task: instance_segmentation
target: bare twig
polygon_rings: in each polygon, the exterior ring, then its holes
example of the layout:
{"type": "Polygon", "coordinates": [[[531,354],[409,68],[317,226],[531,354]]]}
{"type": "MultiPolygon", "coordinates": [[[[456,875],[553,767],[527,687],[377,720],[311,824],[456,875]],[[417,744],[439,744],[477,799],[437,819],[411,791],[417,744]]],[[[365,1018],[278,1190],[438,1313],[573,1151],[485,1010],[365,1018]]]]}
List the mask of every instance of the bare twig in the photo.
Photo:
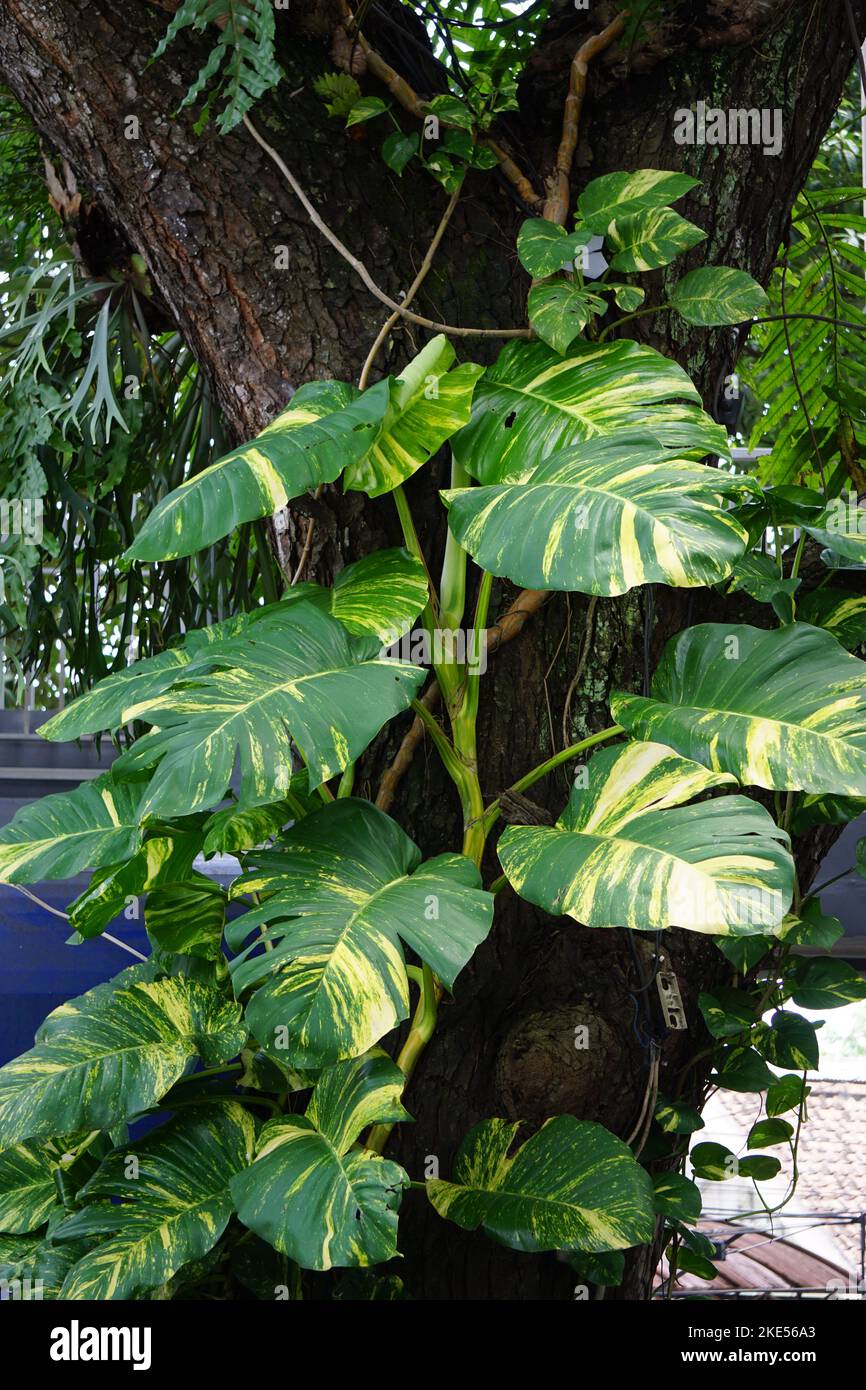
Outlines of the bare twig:
{"type": "MultiPolygon", "coordinates": [[[[416,276],[406,292],[402,307],[407,308],[413,300],[430,269],[437,250],[459,199],[463,181],[453,192],[416,276]]],[[[362,390],[366,387],[369,375],[378,352],[390,332],[401,316],[396,310],[384,323],[369,352],[363,366],[358,385],[362,390]]]]}
{"type": "Polygon", "coordinates": [[[585,41],[577,51],[571,64],[569,92],[564,105],[562,132],[554,170],[547,182],[547,194],[542,217],[565,226],[570,204],[570,175],[578,137],[579,121],[586,90],[589,62],[619,37],[625,26],[626,13],[622,12],[604,30],[585,41]]]}
{"type": "Polygon", "coordinates": [[[304,208],[312,223],[356,272],[370,293],[399,316],[435,332],[458,337],[525,338],[532,336],[530,329],[491,329],[475,327],[459,327],[438,322],[412,312],[386,294],[375,282],[366,267],[325,223],[280,155],[264,138],[245,114],[243,122],[249,132],[279,170],[304,208]]]}

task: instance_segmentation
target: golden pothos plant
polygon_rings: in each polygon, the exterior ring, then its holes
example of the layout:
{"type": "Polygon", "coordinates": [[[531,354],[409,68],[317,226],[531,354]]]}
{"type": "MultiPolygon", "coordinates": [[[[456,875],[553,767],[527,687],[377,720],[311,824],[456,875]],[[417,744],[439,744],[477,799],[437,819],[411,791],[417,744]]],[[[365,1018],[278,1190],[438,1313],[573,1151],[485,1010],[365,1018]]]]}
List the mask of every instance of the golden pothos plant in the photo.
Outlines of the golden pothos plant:
{"type": "MultiPolygon", "coordinates": [[[[836,638],[832,605],[797,614],[796,583],[806,534],[822,538],[831,553],[866,561],[866,545],[827,495],[804,497],[736,470],[725,430],[708,416],[687,373],[656,350],[609,332],[642,312],[671,312],[700,327],[741,324],[766,314],[766,294],[745,272],[708,265],[680,276],[662,309],[644,309],[639,274],[669,265],[706,235],[671,207],[695,182],[681,173],[645,169],[592,179],[566,223],[553,197],[521,226],[516,250],[531,278],[527,329],[516,330],[492,368],[458,360],[447,333],[437,332],[397,377],[361,383],[309,383],[259,436],[184,483],[142,520],[128,562],[187,557],[326,484],[360,491],[397,510],[405,543],[345,568],[332,588],[298,581],[273,602],[189,634],[177,645],[102,681],[42,726],[48,740],[135,730],[107,775],[26,808],[0,834],[0,880],[20,885],[92,871],[90,886],[68,909],[78,940],[99,935],[130,895],[143,895],[152,956],[50,1014],[29,1051],[0,1070],[0,1243],[4,1278],[38,1277],[47,1298],[158,1299],[204,1289],[225,1268],[260,1297],[301,1297],[304,1271],[366,1271],[398,1253],[401,1204],[429,1201],[442,1218],[524,1252],[565,1252],[581,1279],[617,1284],[626,1250],[666,1235],[680,1265],[712,1278],[711,1245],[696,1230],[701,1194],[681,1168],[701,1116],[650,1076],[643,1121],[627,1142],[596,1124],[557,1114],[528,1138],[494,1115],[468,1133],[449,1174],[421,1181],[386,1154],[392,1129],[411,1117],[415,1066],[434,1033],[440,1003],[492,929],[497,894],[506,891],[587,928],[711,933],[736,969],[734,986],[701,996],[717,1086],[768,1095],[748,1147],[795,1146],[817,1048],[814,1026],[783,1005],[829,1008],[866,995],[862,979],[832,957],[793,957],[793,945],[831,946],[839,927],[797,889],[790,830],[866,804],[866,666],[836,638]],[[514,768],[514,793],[566,763],[580,774],[555,826],[501,826],[500,801],[485,802],[477,728],[487,650],[550,591],[614,597],[651,583],[687,588],[739,585],[773,605],[776,627],[700,623],[670,640],[647,693],[616,692],[609,725],[530,769],[514,768]],[[386,723],[414,710],[452,782],[463,812],[463,841],[427,860],[383,805],[354,794],[354,767],[386,723]],[[446,446],[453,456],[444,554],[424,554],[402,485],[446,446]],[[226,892],[194,866],[217,851],[238,855],[243,869],[226,892]],[[495,577],[524,590],[496,625],[489,609],[495,577]],[[484,884],[481,858],[493,838],[502,873],[484,884]],[[765,538],[798,528],[793,561],[765,538]],[[442,697],[443,718],[432,713],[427,657],[442,697]],[[164,1121],[133,1140],[127,1126],[148,1115],[164,1121]],[[610,264],[589,280],[590,258],[603,252],[610,264]]],[[[433,173],[455,199],[466,168],[495,162],[484,119],[441,97],[435,115],[453,135],[433,173]]],[[[350,124],[387,117],[385,104],[332,81],[329,99],[350,124]]],[[[738,1164],[719,1144],[692,1148],[692,1175],[722,1181],[738,1164]]],[[[758,1181],[778,1172],[778,1160],[762,1151],[738,1162],[758,1181]]],[[[172,27],[192,22],[202,7],[183,5],[172,27]]],[[[240,84],[244,121],[255,91],[240,84]]]]}

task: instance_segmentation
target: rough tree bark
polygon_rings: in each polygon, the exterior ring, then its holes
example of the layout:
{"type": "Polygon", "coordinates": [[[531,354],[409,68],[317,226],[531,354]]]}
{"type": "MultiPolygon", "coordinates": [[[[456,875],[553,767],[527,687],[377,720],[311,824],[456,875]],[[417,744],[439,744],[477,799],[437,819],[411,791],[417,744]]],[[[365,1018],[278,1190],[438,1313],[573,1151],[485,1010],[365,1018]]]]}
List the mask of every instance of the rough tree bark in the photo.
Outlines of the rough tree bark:
{"type": "MultiPolygon", "coordinates": [[[[208,49],[209,37],[185,36],[155,66],[146,66],[174,5],[136,0],[0,0],[0,74],[43,133],[47,153],[67,159],[80,184],[146,261],[158,294],[210,376],[227,419],[239,438],[256,434],[303,381],[325,377],[354,380],[386,313],[318,234],[264,155],[243,130],[221,138],[211,126],[197,137],[189,113],[173,115],[208,49]],[[275,251],[289,249],[289,270],[275,269],[275,251]]],[[[574,184],[600,173],[639,166],[682,169],[703,180],[683,208],[710,236],[691,258],[740,266],[765,282],[789,215],[854,60],[843,8],[836,0],[705,0],[667,6],[670,17],[658,38],[629,56],[613,50],[593,64],[574,184]],[[725,108],[781,108],[786,141],[778,159],[752,146],[680,148],[674,141],[674,111],[700,100],[725,108]]],[[[418,1177],[428,1155],[437,1155],[445,1174],[462,1134],[485,1115],[504,1114],[534,1123],[565,1110],[627,1135],[640,1109],[647,1059],[632,1030],[634,969],[625,932],[593,932],[533,911],[504,893],[491,938],[462,978],[407,1096],[418,1122],[395,1142],[395,1152],[418,1177]],[[583,1022],[590,1028],[590,1050],[575,1050],[574,1029],[583,1022]]],[[[484,789],[492,796],[559,745],[563,696],[584,654],[570,719],[573,739],[607,724],[610,689],[639,687],[668,636],[701,616],[742,618],[744,603],[659,589],[589,606],[584,598],[557,596],[491,664],[480,723],[484,789]]],[[[311,91],[311,78],[334,66],[328,54],[334,18],[328,4],[299,0],[276,17],[286,82],[255,111],[255,122],[284,156],[325,218],[393,298],[409,283],[441,214],[445,195],[411,167],[400,180],[386,169],[364,127],[360,141],[346,138],[311,91]]],[[[446,322],[508,327],[523,322],[526,282],[512,248],[524,211],[500,177],[473,174],[417,308],[446,322]]],[[[413,1193],[403,1207],[400,1271],[415,1297],[434,1299],[569,1298],[575,1277],[553,1258],[518,1256],[440,1222],[413,1193]]],[[[521,85],[521,108],[508,122],[503,137],[538,179],[550,170],[572,55],[581,40],[607,23],[615,7],[597,3],[590,14],[558,0],[521,85]]],[[[333,491],[294,510],[317,518],[311,569],[325,581],[350,560],[400,536],[386,498],[374,504],[333,491]]],[[[696,1004],[697,993],[724,975],[724,962],[711,943],[674,931],[666,943],[682,987],[690,1029],[664,1043],[661,1090],[706,1042],[696,1004]]],[[[735,331],[698,332],[663,318],[638,332],[690,370],[711,410],[738,348],[735,331]]],[[[422,748],[394,809],[427,851],[453,846],[458,830],[453,795],[422,748]]],[[[369,34],[428,96],[440,80],[435,66],[399,40],[406,13],[395,5],[389,22],[372,19],[369,34]]],[[[448,467],[440,457],[408,488],[428,544],[442,543],[442,522],[432,503],[448,467]]],[[[633,1258],[618,1297],[647,1297],[655,1254],[633,1258]]],[[[407,326],[393,332],[378,366],[397,368],[422,340],[407,326]]],[[[567,793],[564,773],[533,789],[534,799],[558,811],[567,793]]],[[[285,559],[307,521],[295,515],[279,543],[285,559]]],[[[821,845],[801,845],[801,868],[808,883],[821,845]]],[[[365,772],[371,779],[404,730],[400,726],[365,772]]],[[[691,1099],[700,1099],[705,1078],[699,1064],[691,1070],[691,1099]]],[[[662,298],[665,272],[657,272],[650,303],[662,298]]],[[[470,355],[489,361],[497,346],[486,342],[470,355]]],[[[866,25],[866,0],[856,0],[856,23],[866,25]]],[[[502,585],[495,598],[502,609],[514,594],[502,585]]]]}

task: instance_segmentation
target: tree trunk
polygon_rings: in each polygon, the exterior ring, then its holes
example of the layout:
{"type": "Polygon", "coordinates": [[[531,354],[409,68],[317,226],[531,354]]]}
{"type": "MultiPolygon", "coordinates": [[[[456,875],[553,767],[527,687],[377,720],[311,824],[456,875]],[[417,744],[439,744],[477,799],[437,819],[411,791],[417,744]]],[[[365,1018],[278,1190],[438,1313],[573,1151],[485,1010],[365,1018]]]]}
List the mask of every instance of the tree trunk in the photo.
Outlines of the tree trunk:
{"type": "MultiPolygon", "coordinates": [[[[212,42],[187,31],[154,66],[146,66],[173,7],[136,0],[0,0],[0,73],[44,134],[47,154],[67,159],[80,184],[145,259],[160,298],[208,372],[228,421],[240,439],[258,433],[303,381],[327,377],[355,380],[387,310],[363,289],[353,270],[325,243],[267,158],[245,131],[195,134],[189,112],[173,116],[212,42]]],[[[765,4],[708,2],[676,6],[664,32],[626,61],[610,52],[594,62],[573,189],[599,173],[642,166],[682,169],[703,180],[682,206],[710,235],[689,261],[738,265],[766,282],[789,215],[855,58],[841,5],[802,0],[765,4]],[[785,145],[777,159],[752,146],[677,146],[674,112],[699,100],[725,108],[781,108],[785,145]]],[[[646,1085],[648,1053],[634,1026],[638,977],[628,932],[596,932],[536,912],[507,892],[500,895],[494,932],[461,978],[405,1099],[418,1122],[395,1138],[393,1150],[417,1179],[435,1158],[447,1177],[458,1141],[481,1118],[500,1114],[537,1124],[553,1113],[570,1112],[627,1136],[637,1121],[646,1085]],[[578,1026],[588,1027],[589,1048],[575,1046],[578,1026]]],[[[563,743],[561,717],[566,691],[577,673],[568,741],[607,724],[611,689],[641,689],[666,638],[701,616],[767,622],[758,607],[658,587],[591,605],[584,596],[554,596],[514,642],[491,660],[479,725],[483,789],[491,797],[563,743]]],[[[277,20],[285,82],[252,113],[257,126],[284,156],[324,218],[394,299],[411,281],[444,207],[442,190],[410,166],[400,180],[383,165],[368,128],[349,140],[310,89],[313,77],[332,68],[327,8],[299,0],[277,20]]],[[[498,174],[473,173],[416,308],[445,322],[504,327],[522,323],[527,284],[512,247],[525,210],[498,174]]],[[[517,1255],[443,1222],[412,1192],[401,1216],[401,1273],[414,1297],[428,1299],[570,1298],[576,1277],[554,1258],[517,1255]]],[[[594,4],[591,18],[564,2],[555,9],[521,84],[521,106],[503,134],[529,170],[550,170],[572,55],[581,40],[609,20],[614,7],[594,4]]],[[[311,569],[326,582],[344,563],[400,536],[389,502],[328,490],[319,502],[298,502],[293,511],[317,518],[311,569]]],[[[689,1030],[667,1035],[662,1047],[661,1092],[708,1042],[696,1005],[698,992],[725,977],[726,964],[710,940],[675,930],[664,941],[682,990],[689,1030]]],[[[737,352],[737,331],[695,331],[667,316],[637,322],[643,338],[675,357],[693,375],[711,411],[737,352]]],[[[427,852],[453,847],[458,831],[455,797],[422,747],[393,811],[427,852]]],[[[432,554],[443,541],[444,523],[434,492],[447,483],[447,461],[440,456],[407,488],[432,554]]],[[[639,1251],[615,1297],[646,1298],[655,1259],[639,1251]]],[[[396,369],[424,340],[411,325],[394,332],[377,366],[396,369]]],[[[532,797],[557,813],[567,797],[567,774],[539,783],[532,797]]],[[[406,729],[399,723],[365,773],[371,780],[406,729]]],[[[292,515],[280,543],[284,561],[307,523],[292,515]]],[[[398,5],[389,26],[368,31],[382,45],[409,18],[398,5]]],[[[436,86],[437,68],[422,61],[413,79],[428,94],[436,86]]],[[[705,1076],[699,1063],[688,1071],[692,1101],[702,1098],[705,1076]]],[[[499,345],[486,341],[460,354],[489,362],[499,345]]],[[[655,273],[649,302],[662,302],[666,272],[655,273]]],[[[499,584],[494,597],[501,612],[514,593],[499,584]]],[[[866,0],[856,0],[858,26],[866,20],[866,0]]],[[[491,851],[485,874],[499,873],[491,851]]],[[[388,56],[399,67],[399,43],[388,56]]]]}

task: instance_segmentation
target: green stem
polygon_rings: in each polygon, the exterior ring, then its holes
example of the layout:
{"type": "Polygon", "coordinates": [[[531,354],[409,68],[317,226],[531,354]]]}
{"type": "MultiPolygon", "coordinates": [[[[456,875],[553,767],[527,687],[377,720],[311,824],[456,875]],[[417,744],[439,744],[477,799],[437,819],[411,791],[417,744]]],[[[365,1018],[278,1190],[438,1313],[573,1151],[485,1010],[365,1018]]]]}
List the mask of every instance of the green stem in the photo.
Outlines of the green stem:
{"type": "Polygon", "coordinates": [[[661,305],[646,307],[626,315],[607,326],[599,336],[598,342],[602,343],[613,330],[620,328],[627,323],[640,317],[673,308],[673,304],[665,303],[661,305]]]}
{"type": "Polygon", "coordinates": [[[353,760],[345,770],[339,782],[337,793],[337,799],[343,799],[352,795],[355,779],[356,765],[353,760]]]}
{"type": "Polygon", "coordinates": [[[428,581],[429,598],[422,617],[425,627],[430,631],[437,626],[436,616],[439,609],[439,602],[426,559],[418,537],[408,500],[400,484],[390,493],[395,503],[407,550],[423,565],[428,581]]]}
{"type": "Polygon", "coordinates": [[[179,1079],[175,1084],[180,1085],[190,1082],[197,1082],[215,1076],[228,1074],[243,1071],[243,1063],[237,1063],[227,1064],[191,1073],[179,1079]]]}
{"type": "Polygon", "coordinates": [[[802,529],[793,562],[790,575],[791,578],[797,578],[804,549],[806,537],[806,532],[802,529]]]}
{"type": "MultiPolygon", "coordinates": [[[[422,991],[408,1036],[397,1058],[397,1063],[403,1072],[408,1084],[420,1057],[433,1035],[435,1029],[438,1011],[438,1005],[442,990],[431,968],[424,962],[422,972],[422,991]]],[[[381,1154],[393,1128],[393,1123],[373,1125],[365,1145],[366,1149],[381,1154]]]]}
{"type": "MultiPolygon", "coordinates": [[[[456,630],[462,622],[465,607],[467,554],[449,528],[447,533],[445,551],[440,581],[440,623],[443,629],[456,630]]],[[[469,473],[452,457],[451,474],[451,489],[467,488],[471,483],[469,473]]]]}
{"type": "MultiPolygon", "coordinates": [[[[508,789],[511,793],[521,793],[550,772],[579,754],[600,743],[607,741],[624,733],[622,726],[614,725],[565,748],[526,774],[508,789]]],[[[500,800],[496,799],[484,810],[484,820],[488,832],[500,814],[500,800]]]]}

